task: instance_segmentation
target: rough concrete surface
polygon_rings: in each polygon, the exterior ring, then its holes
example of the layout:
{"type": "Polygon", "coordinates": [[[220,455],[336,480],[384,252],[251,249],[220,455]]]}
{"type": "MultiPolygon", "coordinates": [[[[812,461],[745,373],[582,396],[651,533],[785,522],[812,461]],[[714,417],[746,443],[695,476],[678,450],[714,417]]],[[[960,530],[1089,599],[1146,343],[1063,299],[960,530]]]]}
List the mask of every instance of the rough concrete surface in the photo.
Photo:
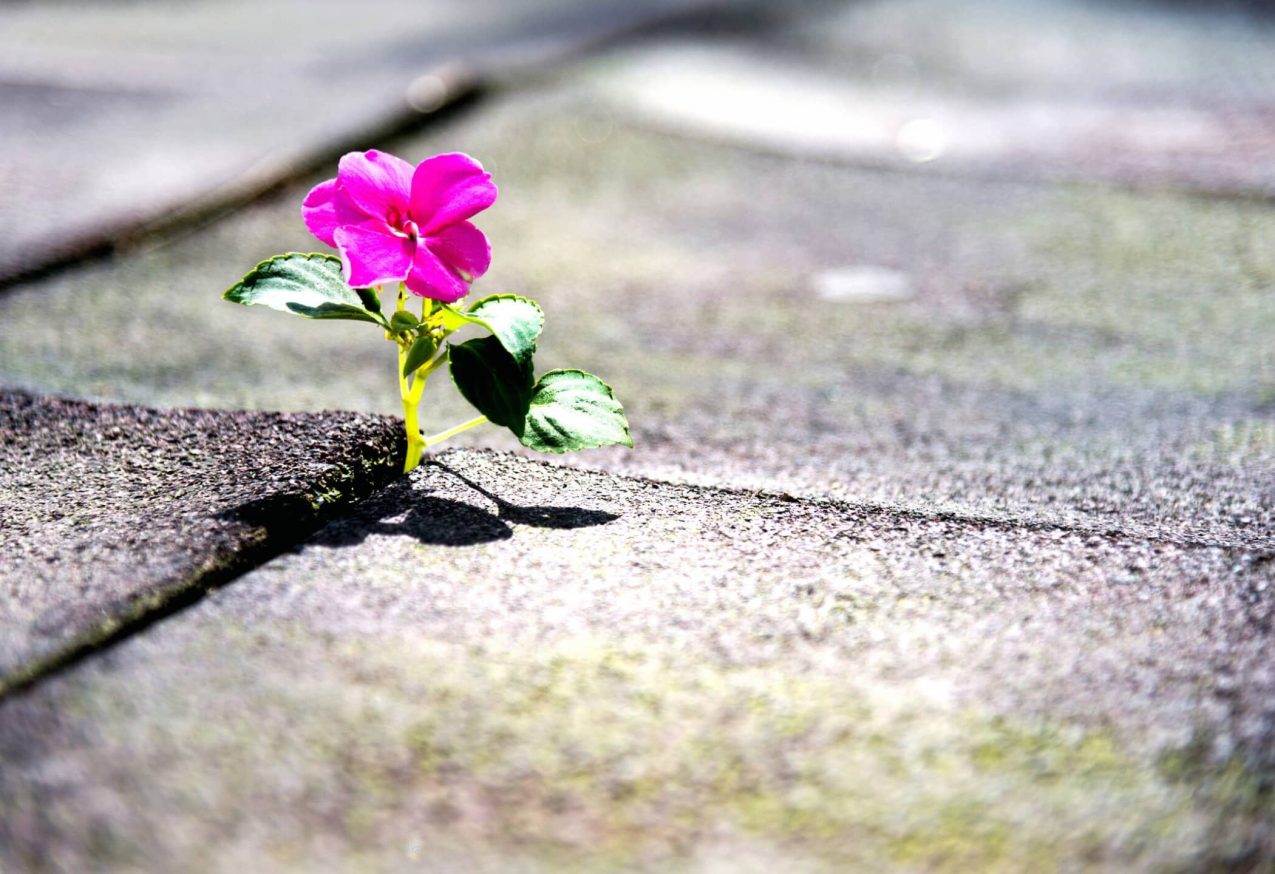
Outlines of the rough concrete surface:
{"type": "Polygon", "coordinates": [[[0,392],[0,627],[0,691],[24,682],[68,656],[104,640],[143,617],[231,578],[305,536],[335,509],[392,478],[401,462],[401,435],[391,421],[353,414],[292,415],[184,410],[162,412],[138,407],[108,406],[0,392]]]}
{"type": "Polygon", "coordinates": [[[0,216],[0,283],[85,254],[108,250],[174,215],[192,217],[248,199],[313,165],[319,156],[331,157],[453,102],[490,74],[540,66],[605,40],[705,7],[699,0],[644,0],[624,3],[569,0],[447,3],[373,0],[357,8],[330,0],[198,0],[175,10],[157,3],[11,3],[0,7],[0,216]]]}
{"type": "Polygon", "coordinates": [[[1269,660],[1272,563],[1238,551],[620,478],[480,451],[449,451],[285,555],[160,626],[0,706],[0,850],[17,866],[40,860],[52,869],[302,870],[653,870],[1149,871],[1260,870],[1272,860],[1269,775],[1275,675],[1269,660]]]}
{"type": "MultiPolygon", "coordinates": [[[[975,114],[1003,172],[920,150],[934,127],[889,131],[880,154],[828,154],[798,136],[777,149],[764,128],[713,128],[732,107],[690,100],[676,129],[642,100],[687,38],[592,57],[550,78],[512,84],[446,125],[375,145],[412,159],[459,148],[492,170],[502,197],[478,218],[496,258],[474,292],[532,295],[548,314],[536,367],[582,366],[607,378],[627,407],[637,448],[566,456],[564,468],[488,451],[514,442],[496,429],[472,429],[450,451],[286,555],[125,641],[0,703],[0,868],[154,870],[779,870],[1268,872],[1275,863],[1272,634],[1275,528],[1275,213],[1268,199],[1272,20],[1232,4],[1033,2],[963,4],[961,15],[936,0],[826,4],[761,32],[701,31],[691,41],[700,74],[730,73],[746,96],[801,78],[787,112],[806,112],[810,96],[909,116],[928,106],[975,114]],[[1041,134],[1079,104],[1109,113],[1111,142],[1074,127],[1063,151],[1041,134]]],[[[331,168],[230,217],[121,256],[13,287],[0,296],[0,385],[163,406],[397,412],[392,347],[369,325],[312,322],[225,304],[218,294],[264,256],[315,248],[296,215],[301,196],[331,168]]],[[[427,431],[472,416],[440,377],[426,396],[427,431]]],[[[313,421],[207,413],[208,421],[313,421]]]]}
{"type": "Polygon", "coordinates": [[[1272,18],[1221,3],[1163,5],[1151,16],[1146,4],[979,0],[961,4],[958,15],[947,0],[895,0],[883,3],[828,4],[817,13],[795,16],[788,27],[712,43],[690,39],[651,48],[637,48],[610,70],[605,87],[614,111],[688,134],[720,139],[749,148],[890,167],[1006,178],[1097,178],[1123,185],[1184,188],[1270,198],[1275,194],[1275,114],[1275,25],[1272,18]]]}
{"type": "MultiPolygon", "coordinates": [[[[1046,519],[1199,541],[1272,546],[1275,481],[1275,365],[1269,341],[1275,326],[1275,212],[1260,203],[1203,200],[1189,195],[900,175],[758,155],[630,128],[570,81],[554,93],[512,97],[442,132],[388,145],[414,158],[456,147],[481,156],[496,173],[502,200],[479,220],[494,243],[495,263],[474,293],[515,292],[535,296],[548,313],[538,366],[583,366],[606,377],[628,407],[641,451],[583,456],[583,462],[702,482],[775,487],[894,504],[1046,519]],[[894,304],[823,298],[817,291],[825,274],[868,265],[904,273],[915,293],[894,304]]],[[[24,286],[0,297],[0,378],[12,385],[155,403],[396,411],[391,348],[371,326],[304,322],[278,313],[241,310],[220,300],[219,293],[257,260],[279,251],[317,249],[296,216],[303,186],[213,228],[144,254],[24,286]],[[53,325],[88,319],[100,328],[68,347],[53,325]],[[191,334],[166,328],[175,312],[203,328],[191,334]]],[[[467,412],[445,384],[427,393],[427,429],[462,419],[467,412]]],[[[474,437],[505,448],[513,442],[492,429],[474,437]]]]}

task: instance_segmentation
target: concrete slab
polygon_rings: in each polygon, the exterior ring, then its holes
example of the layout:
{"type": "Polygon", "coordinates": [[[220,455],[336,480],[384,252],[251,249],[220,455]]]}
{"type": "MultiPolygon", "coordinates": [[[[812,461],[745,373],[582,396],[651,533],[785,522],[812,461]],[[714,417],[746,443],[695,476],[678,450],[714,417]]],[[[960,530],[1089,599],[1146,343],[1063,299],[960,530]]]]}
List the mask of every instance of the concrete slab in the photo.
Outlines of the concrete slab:
{"type": "Polygon", "coordinates": [[[1275,16],[1232,4],[1097,4],[1064,0],[1032,0],[1010,4],[989,0],[963,4],[957,16],[944,0],[908,0],[888,3],[827,4],[765,33],[709,42],[701,40],[638,49],[598,78],[614,112],[636,116],[664,128],[762,150],[896,168],[1014,178],[1082,178],[1138,187],[1181,187],[1214,193],[1275,196],[1275,16]]]}
{"type": "Polygon", "coordinates": [[[917,92],[934,89],[1007,94],[1045,93],[1183,99],[1189,103],[1216,101],[1239,107],[1265,103],[1270,97],[1275,68],[1269,49],[1275,26],[1269,1],[1221,0],[1217,2],[1133,2],[1097,4],[1079,0],[1019,0],[1013,3],[979,0],[963,4],[959,17],[941,0],[897,0],[893,1],[825,5],[822,15],[811,14],[796,20],[773,40],[792,54],[803,54],[831,72],[912,86],[917,92]]]}
{"type": "Polygon", "coordinates": [[[488,0],[463,4],[371,0],[352,15],[347,4],[325,0],[271,0],[263,2],[200,0],[174,10],[152,4],[6,4],[0,11],[0,221],[8,229],[0,246],[0,284],[76,257],[128,244],[149,229],[238,204],[369,139],[385,136],[462,97],[489,74],[543,65],[606,39],[707,6],[696,0],[645,0],[630,4],[540,0],[512,5],[488,0]]]}
{"type": "Polygon", "coordinates": [[[0,694],[157,614],[162,614],[271,557],[314,530],[331,513],[391,479],[401,464],[401,437],[391,421],[353,414],[291,415],[151,409],[90,404],[3,391],[0,395],[0,625],[0,694]]]}
{"type": "Polygon", "coordinates": [[[1273,860],[1269,783],[1275,677],[1270,660],[1272,562],[1242,551],[621,478],[468,450],[447,453],[322,530],[314,540],[115,649],[0,705],[0,863],[64,870],[297,870],[980,870],[1261,870],[1273,860]]]}
{"type": "MultiPolygon", "coordinates": [[[[721,140],[752,149],[863,165],[998,178],[1080,178],[1142,188],[1171,186],[1217,194],[1275,197],[1275,102],[1238,108],[1224,99],[1192,102],[1181,91],[1162,95],[1084,94],[1069,86],[1054,92],[986,93],[942,79],[921,90],[910,80],[902,84],[872,78],[868,67],[849,77],[823,69],[804,52],[776,53],[772,43],[723,45],[690,42],[637,51],[607,72],[598,85],[616,112],[680,134],[721,140]]],[[[1263,44],[1266,55],[1275,50],[1275,31],[1263,44]]],[[[881,65],[909,55],[882,53],[881,65]]]]}
{"type": "MultiPolygon", "coordinates": [[[[448,128],[380,145],[412,158],[464,148],[495,171],[503,198],[483,219],[497,258],[478,290],[531,293],[549,313],[539,366],[583,365],[606,376],[627,404],[639,448],[568,459],[610,472],[550,467],[483,451],[450,452],[297,550],[107,652],[0,704],[0,867],[252,870],[617,870],[1261,870],[1275,862],[1270,660],[1275,550],[1275,212],[1259,198],[1224,200],[1069,183],[886,172],[665,135],[621,112],[604,97],[617,58],[581,65],[544,94],[512,94],[448,128]]],[[[236,217],[131,256],[25,285],[0,298],[0,383],[167,404],[396,411],[388,345],[360,325],[316,324],[224,305],[217,294],[261,256],[311,245],[295,214],[307,182],[236,217]]],[[[975,4],[969,31],[923,2],[846,7],[869,49],[908,31],[981,100],[1045,56],[1041,51],[968,52],[994,4],[975,4]]],[[[1191,62],[1153,82],[1143,61],[1078,81],[1077,99],[1107,100],[1125,87],[1196,100],[1203,78],[1191,62]]],[[[464,412],[446,392],[431,397],[427,418],[441,427],[464,412]]],[[[828,77],[846,33],[829,26],[826,51],[809,59],[828,77]]],[[[825,37],[788,29],[784,53],[825,37]]],[[[1025,90],[1059,87],[1043,64],[1025,90]]],[[[510,446],[497,432],[473,431],[463,439],[510,446]]]]}
{"type": "MultiPolygon", "coordinates": [[[[773,488],[911,508],[1044,521],[1145,536],[1270,550],[1275,544],[1275,363],[1268,340],[1275,331],[1275,211],[1259,203],[1212,201],[1170,192],[1137,194],[1092,187],[916,176],[780,158],[669,136],[624,123],[580,80],[608,63],[600,59],[543,96],[514,95],[445,130],[389,144],[414,159],[458,147],[481,157],[496,173],[503,196],[483,219],[496,259],[475,293],[518,292],[538,297],[548,313],[539,366],[585,366],[612,381],[629,410],[638,450],[584,454],[571,461],[697,482],[773,488]],[[828,278],[847,275],[885,276],[908,293],[894,300],[828,299],[828,278]]],[[[365,326],[313,323],[227,305],[217,295],[249,265],[280,250],[317,248],[296,217],[300,186],[231,220],[151,251],[13,290],[0,300],[0,379],[11,385],[160,404],[397,412],[390,346],[365,326]],[[69,345],[60,325],[94,324],[69,345]],[[174,312],[201,330],[172,330],[174,312]]],[[[447,385],[427,392],[426,421],[439,429],[469,416],[447,385]]],[[[495,447],[514,443],[493,430],[463,436],[495,447]]]]}

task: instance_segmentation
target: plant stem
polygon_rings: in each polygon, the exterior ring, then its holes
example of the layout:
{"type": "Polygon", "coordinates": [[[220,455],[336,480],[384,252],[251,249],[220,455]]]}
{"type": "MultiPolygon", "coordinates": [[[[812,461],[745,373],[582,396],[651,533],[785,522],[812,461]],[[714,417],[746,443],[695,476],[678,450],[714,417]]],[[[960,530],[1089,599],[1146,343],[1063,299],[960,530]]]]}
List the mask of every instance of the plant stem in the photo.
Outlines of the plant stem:
{"type": "Polygon", "coordinates": [[[398,377],[401,397],[405,403],[410,395],[410,385],[407,377],[403,372],[408,350],[403,343],[398,343],[398,377]]]}
{"type": "Polygon", "coordinates": [[[418,422],[418,411],[419,395],[413,392],[414,397],[404,398],[404,416],[407,435],[407,444],[404,468],[404,473],[408,473],[419,464],[422,452],[427,444],[422,438],[418,422]]]}
{"type": "MultiPolygon", "coordinates": [[[[403,473],[407,473],[419,465],[421,454],[427,443],[422,439],[418,421],[420,401],[425,387],[425,374],[419,373],[409,381],[409,376],[403,372],[408,350],[407,344],[398,342],[398,375],[401,399],[403,406],[407,443],[403,473]]],[[[397,310],[403,311],[406,307],[405,283],[399,282],[397,310]]]]}
{"type": "Polygon", "coordinates": [[[480,416],[469,421],[423,439],[423,446],[431,446],[443,441],[470,428],[486,423],[489,420],[484,416],[480,416]]]}

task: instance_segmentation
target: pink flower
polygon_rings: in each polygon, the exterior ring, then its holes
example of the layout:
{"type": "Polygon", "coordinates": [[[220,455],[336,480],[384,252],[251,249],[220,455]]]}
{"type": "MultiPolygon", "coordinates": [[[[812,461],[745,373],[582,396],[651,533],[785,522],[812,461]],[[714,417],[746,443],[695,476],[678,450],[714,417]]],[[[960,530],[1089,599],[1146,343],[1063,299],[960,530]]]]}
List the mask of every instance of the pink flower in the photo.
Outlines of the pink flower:
{"type": "Polygon", "coordinates": [[[464,153],[443,154],[426,159],[413,170],[410,164],[383,151],[350,152],[340,159],[337,177],[315,187],[304,200],[301,213],[308,228],[319,240],[338,249],[347,283],[357,288],[402,281],[413,294],[449,303],[466,296],[470,283],[487,271],[491,256],[487,238],[467,219],[490,206],[497,198],[497,189],[479,163],[464,153]]]}

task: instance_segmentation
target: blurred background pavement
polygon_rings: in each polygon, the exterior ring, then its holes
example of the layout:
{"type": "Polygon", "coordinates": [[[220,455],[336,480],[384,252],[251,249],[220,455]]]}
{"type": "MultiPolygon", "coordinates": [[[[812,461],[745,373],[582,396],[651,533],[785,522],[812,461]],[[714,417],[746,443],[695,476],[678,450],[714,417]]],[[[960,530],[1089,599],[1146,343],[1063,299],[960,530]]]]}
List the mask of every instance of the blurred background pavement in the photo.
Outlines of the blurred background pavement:
{"type": "MultiPolygon", "coordinates": [[[[413,162],[440,151],[469,151],[491,169],[502,196],[480,219],[495,257],[474,293],[526,293],[548,312],[537,367],[583,366],[613,383],[632,420],[636,449],[587,452],[551,469],[518,458],[513,440],[495,429],[468,431],[450,454],[217,595],[1,704],[0,855],[70,871],[90,859],[140,868],[222,846],[207,868],[408,869],[425,858],[444,870],[683,867],[694,870],[1266,871],[1275,863],[1275,560],[1275,17],[1265,3],[889,0],[768,4],[667,2],[367,3],[26,3],[0,12],[0,388],[161,407],[397,413],[384,339],[359,324],[309,323],[225,304],[219,294],[260,259],[285,250],[316,251],[297,206],[346,148],[384,148],[413,162]]],[[[95,596],[66,587],[53,569],[41,581],[45,618],[99,616],[58,603],[95,596]]],[[[17,519],[21,489],[75,487],[14,469],[0,473],[0,493],[17,519]]],[[[437,384],[426,394],[426,431],[466,415],[460,400],[437,384]]]]}

